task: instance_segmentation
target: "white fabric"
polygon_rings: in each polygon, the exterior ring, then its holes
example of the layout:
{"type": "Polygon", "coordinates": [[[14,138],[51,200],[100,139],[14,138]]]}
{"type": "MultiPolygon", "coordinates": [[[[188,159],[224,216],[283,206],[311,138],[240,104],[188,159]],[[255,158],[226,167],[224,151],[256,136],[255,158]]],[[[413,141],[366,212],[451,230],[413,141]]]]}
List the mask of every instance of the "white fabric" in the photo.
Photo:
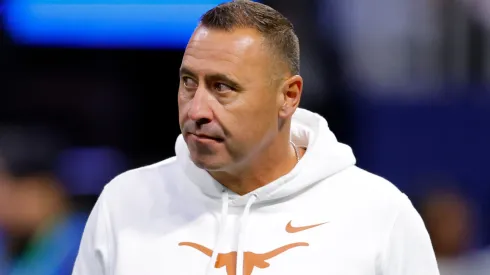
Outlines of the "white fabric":
{"type": "Polygon", "coordinates": [[[216,262],[218,255],[218,249],[221,245],[221,242],[222,238],[220,238],[224,233],[226,229],[226,221],[228,214],[229,201],[228,196],[228,192],[225,191],[227,190],[223,190],[222,201],[222,207],[220,225],[220,229],[219,229],[217,237],[216,236],[217,241],[210,261],[208,266],[208,270],[207,274],[211,274],[214,269],[214,263],[216,262]]]}
{"type": "Polygon", "coordinates": [[[406,196],[390,183],[355,166],[355,159],[349,146],[338,143],[323,117],[299,108],[293,119],[291,137],[296,145],[308,148],[304,156],[290,173],[249,194],[241,196],[230,191],[214,180],[207,172],[196,167],[190,159],[185,142],[180,136],[176,143],[176,156],[159,163],[127,172],[117,177],[105,187],[88,221],[73,274],[78,275],[190,274],[243,275],[279,274],[284,275],[310,274],[363,275],[438,275],[437,265],[428,235],[421,219],[406,196]]]}
{"type": "Polygon", "coordinates": [[[481,250],[470,251],[462,255],[456,257],[450,258],[444,258],[442,257],[438,259],[438,266],[440,270],[440,275],[458,275],[462,274],[467,275],[485,275],[489,274],[490,268],[490,250],[486,249],[481,250]]]}

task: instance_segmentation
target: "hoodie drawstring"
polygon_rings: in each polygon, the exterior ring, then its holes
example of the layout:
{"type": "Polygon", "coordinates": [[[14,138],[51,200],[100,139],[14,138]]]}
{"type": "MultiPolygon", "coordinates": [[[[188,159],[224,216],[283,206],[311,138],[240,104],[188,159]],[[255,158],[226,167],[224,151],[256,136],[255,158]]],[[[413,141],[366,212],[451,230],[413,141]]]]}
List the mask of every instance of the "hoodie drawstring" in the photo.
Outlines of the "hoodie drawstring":
{"type": "Polygon", "coordinates": [[[256,201],[257,197],[258,196],[254,194],[248,198],[250,199],[248,200],[241,218],[240,224],[237,254],[236,275],[243,275],[244,263],[244,245],[246,241],[246,227],[248,223],[248,220],[252,204],[256,201]]]}
{"type": "MultiPolygon", "coordinates": [[[[240,220],[240,225],[238,237],[237,260],[236,271],[236,275],[243,275],[244,263],[244,245],[246,241],[246,228],[248,221],[250,210],[253,204],[257,199],[257,195],[253,194],[249,199],[244,209],[244,211],[240,220]]],[[[217,238],[206,274],[212,274],[215,268],[217,260],[219,253],[218,251],[223,239],[227,225],[227,220],[229,204],[229,196],[227,191],[223,189],[222,196],[222,205],[219,230],[217,238]]]]}
{"type": "Polygon", "coordinates": [[[222,205],[220,221],[219,225],[219,229],[217,238],[212,255],[211,260],[208,266],[208,270],[206,274],[212,274],[216,264],[217,258],[219,253],[218,250],[221,245],[222,240],[223,240],[222,236],[224,235],[226,229],[229,203],[229,196],[227,191],[223,189],[222,196],[222,205]]]}

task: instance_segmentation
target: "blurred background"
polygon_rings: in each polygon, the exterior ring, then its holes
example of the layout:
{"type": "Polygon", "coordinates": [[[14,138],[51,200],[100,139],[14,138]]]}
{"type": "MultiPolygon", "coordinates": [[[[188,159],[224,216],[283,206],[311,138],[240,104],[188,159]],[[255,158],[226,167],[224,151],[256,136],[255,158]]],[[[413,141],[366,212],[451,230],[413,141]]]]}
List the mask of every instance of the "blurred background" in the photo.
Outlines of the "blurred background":
{"type": "MultiPolygon", "coordinates": [[[[0,0],[0,275],[37,274],[70,274],[86,218],[104,185],[116,175],[126,170],[153,163],[174,155],[174,143],[179,132],[177,106],[178,70],[186,43],[202,13],[223,1],[185,0],[0,0]]],[[[294,24],[301,41],[302,74],[306,82],[301,106],[324,115],[339,140],[352,146],[360,167],[387,178],[410,197],[423,217],[431,235],[442,274],[490,274],[490,182],[487,170],[490,160],[490,0],[263,0],[269,5],[286,15],[294,24]]]]}

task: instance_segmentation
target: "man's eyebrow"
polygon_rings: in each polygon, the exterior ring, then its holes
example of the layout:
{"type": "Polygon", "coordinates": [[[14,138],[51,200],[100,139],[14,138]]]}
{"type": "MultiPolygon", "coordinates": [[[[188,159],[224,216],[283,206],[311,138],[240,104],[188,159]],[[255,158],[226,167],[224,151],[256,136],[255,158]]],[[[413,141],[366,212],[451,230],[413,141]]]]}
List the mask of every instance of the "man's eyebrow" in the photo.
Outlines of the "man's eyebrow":
{"type": "Polygon", "coordinates": [[[227,84],[231,86],[237,90],[242,90],[243,88],[235,78],[231,76],[221,73],[214,73],[206,76],[206,80],[209,81],[213,82],[214,81],[221,81],[226,83],[224,84],[227,84]]]}
{"type": "Polygon", "coordinates": [[[232,77],[228,75],[220,73],[214,73],[206,76],[206,79],[217,81],[216,80],[220,81],[219,80],[223,81],[237,84],[238,81],[237,81],[232,77]]]}
{"type": "MultiPolygon", "coordinates": [[[[233,86],[235,89],[240,90],[243,88],[238,82],[235,78],[229,75],[221,73],[213,73],[211,74],[205,76],[205,77],[207,81],[221,81],[226,82],[226,84],[233,86]]],[[[195,73],[190,69],[188,67],[182,66],[179,71],[180,72],[180,76],[187,75],[194,78],[197,78],[197,74],[195,73]]]]}
{"type": "Polygon", "coordinates": [[[179,71],[181,77],[183,75],[188,75],[194,77],[196,77],[196,74],[189,69],[190,68],[185,67],[181,67],[179,71]]]}

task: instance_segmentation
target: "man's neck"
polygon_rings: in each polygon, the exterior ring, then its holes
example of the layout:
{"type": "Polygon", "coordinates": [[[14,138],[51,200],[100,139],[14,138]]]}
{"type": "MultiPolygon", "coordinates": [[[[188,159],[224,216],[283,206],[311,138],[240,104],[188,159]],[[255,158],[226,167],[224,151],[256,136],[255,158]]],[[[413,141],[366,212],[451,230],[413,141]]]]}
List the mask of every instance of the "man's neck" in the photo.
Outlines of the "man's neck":
{"type": "MultiPolygon", "coordinates": [[[[247,163],[232,172],[210,172],[211,175],[219,182],[232,191],[240,195],[244,195],[264,186],[273,181],[290,172],[295,166],[298,160],[294,149],[289,141],[289,137],[276,140],[273,146],[269,146],[266,150],[261,151],[258,155],[247,161],[247,163]]],[[[302,151],[297,152],[302,156],[302,151]]]]}

